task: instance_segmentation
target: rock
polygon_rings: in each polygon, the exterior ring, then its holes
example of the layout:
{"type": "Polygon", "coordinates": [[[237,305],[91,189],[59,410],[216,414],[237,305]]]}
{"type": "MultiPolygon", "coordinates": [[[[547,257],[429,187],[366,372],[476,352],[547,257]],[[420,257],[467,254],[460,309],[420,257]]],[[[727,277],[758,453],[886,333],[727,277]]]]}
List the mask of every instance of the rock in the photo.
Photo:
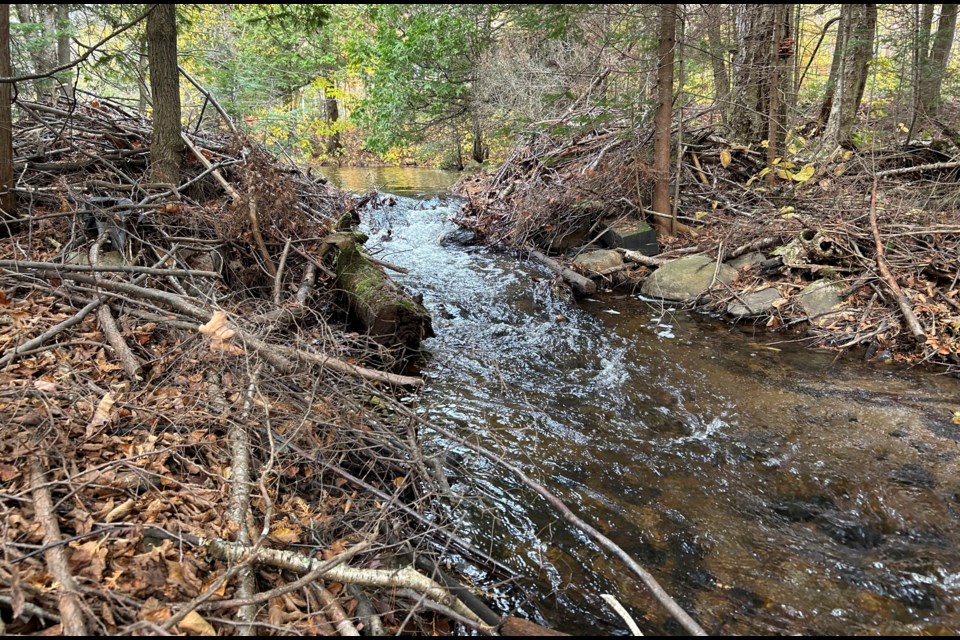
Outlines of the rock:
{"type": "Polygon", "coordinates": [[[588,271],[601,272],[607,269],[617,267],[623,265],[623,258],[618,252],[610,250],[598,250],[583,253],[573,260],[573,264],[580,269],[588,271]]]}
{"type": "Polygon", "coordinates": [[[644,283],[641,291],[644,295],[676,301],[685,301],[699,295],[717,283],[731,284],[737,274],[736,270],[722,263],[717,270],[716,261],[704,255],[691,255],[669,262],[657,269],[644,283]]]}
{"type": "Polygon", "coordinates": [[[839,284],[825,280],[819,280],[810,284],[797,295],[798,300],[802,309],[812,323],[819,325],[829,322],[834,314],[829,313],[843,304],[839,295],[842,289],[839,284]]]}
{"type": "Polygon", "coordinates": [[[727,312],[728,314],[739,317],[745,316],[758,315],[773,309],[775,303],[783,298],[777,289],[771,287],[757,291],[741,295],[739,300],[735,300],[728,305],[727,312]]]}
{"type": "MultiPolygon", "coordinates": [[[[127,263],[122,254],[116,251],[107,251],[99,254],[97,263],[101,266],[121,266],[127,263]]],[[[87,252],[75,252],[67,259],[67,264],[76,265],[89,265],[89,258],[87,252]]]]}
{"type": "Polygon", "coordinates": [[[643,255],[654,256],[660,252],[656,237],[656,233],[650,225],[641,221],[624,221],[608,227],[601,239],[610,248],[621,248],[642,253],[643,255]]]}
{"type": "Polygon", "coordinates": [[[752,268],[762,263],[765,259],[762,253],[756,251],[750,252],[728,261],[724,263],[731,267],[739,270],[752,268]]]}

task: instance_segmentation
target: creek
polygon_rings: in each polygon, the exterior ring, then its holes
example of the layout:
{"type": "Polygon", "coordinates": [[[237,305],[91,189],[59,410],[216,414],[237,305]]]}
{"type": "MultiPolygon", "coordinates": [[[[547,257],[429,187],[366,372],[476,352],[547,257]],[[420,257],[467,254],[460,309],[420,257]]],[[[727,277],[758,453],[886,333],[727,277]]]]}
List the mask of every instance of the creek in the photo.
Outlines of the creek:
{"type": "MultiPolygon", "coordinates": [[[[960,427],[951,420],[960,407],[960,381],[928,371],[900,370],[805,348],[792,336],[730,325],[618,291],[575,302],[553,293],[550,274],[509,254],[444,241],[457,229],[449,220],[460,204],[447,190],[459,174],[413,169],[324,169],[334,182],[351,191],[378,190],[395,195],[395,203],[363,214],[369,249],[381,258],[408,268],[411,273],[395,276],[409,291],[422,294],[438,336],[425,342],[426,355],[420,371],[427,383],[417,402],[428,418],[498,451],[556,492],[576,511],[645,565],[686,610],[711,634],[960,634],[960,427]]],[[[452,489],[463,495],[459,531],[518,572],[515,588],[490,590],[501,604],[573,634],[625,634],[625,627],[599,596],[616,594],[647,634],[680,632],[636,578],[502,470],[456,447],[447,455],[462,472],[449,478],[452,489]]],[[[434,451],[448,444],[424,433],[426,447],[434,451]]]]}

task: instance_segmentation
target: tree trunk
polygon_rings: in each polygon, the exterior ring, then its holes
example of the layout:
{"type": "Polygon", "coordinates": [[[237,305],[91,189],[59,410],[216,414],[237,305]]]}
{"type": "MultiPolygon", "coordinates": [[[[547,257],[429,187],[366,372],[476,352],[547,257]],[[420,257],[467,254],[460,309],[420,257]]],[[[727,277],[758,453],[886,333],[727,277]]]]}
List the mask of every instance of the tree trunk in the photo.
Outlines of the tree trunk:
{"type": "MultiPolygon", "coordinates": [[[[69,65],[72,61],[71,39],[70,5],[66,4],[58,4],[56,16],[57,42],[57,66],[69,65]]],[[[68,70],[61,73],[59,79],[61,94],[70,101],[74,100],[75,89],[74,84],[74,70],[68,70]]]]}
{"type": "Polygon", "coordinates": [[[873,54],[873,46],[876,29],[877,9],[875,4],[846,4],[841,6],[841,18],[839,30],[843,35],[843,48],[837,53],[841,58],[837,83],[829,117],[825,129],[821,150],[825,153],[830,153],[838,146],[853,147],[853,127],[862,98],[867,77],[868,64],[873,54]]]}
{"type": "MultiPolygon", "coordinates": [[[[793,44],[789,36],[791,4],[776,5],[772,15],[773,23],[772,29],[773,37],[771,43],[771,58],[769,100],[767,119],[767,164],[772,167],[776,158],[780,155],[780,141],[783,137],[785,113],[785,102],[782,97],[784,68],[793,55],[793,44]]],[[[772,184],[777,176],[771,171],[768,175],[767,182],[772,184]]]]}
{"type": "MultiPolygon", "coordinates": [[[[12,231],[9,224],[3,223],[16,218],[15,194],[12,189],[14,184],[13,175],[12,108],[12,83],[0,83],[0,237],[9,236],[12,231]]],[[[10,48],[10,39],[9,4],[2,4],[0,8],[0,77],[12,77],[12,70],[10,48]]]]}
{"type": "Polygon", "coordinates": [[[412,351],[418,350],[423,339],[434,336],[430,315],[422,305],[410,297],[379,268],[368,260],[356,245],[353,235],[349,233],[341,233],[327,240],[338,248],[334,266],[340,288],[345,291],[351,312],[360,322],[375,341],[390,347],[397,347],[412,351]]]}
{"type": "Polygon", "coordinates": [[[837,29],[836,41],[829,75],[824,91],[824,96],[817,122],[821,125],[825,124],[828,120],[832,108],[836,87],[840,76],[840,72],[842,65],[842,53],[844,49],[845,35],[844,23],[841,21],[837,29]]]}
{"type": "MultiPolygon", "coordinates": [[[[942,4],[936,31],[927,37],[932,40],[928,54],[922,57],[922,63],[919,81],[919,99],[921,115],[932,118],[938,115],[942,84],[945,76],[956,31],[958,4],[942,4]]],[[[922,42],[920,46],[927,47],[922,42]]],[[[924,19],[926,19],[926,6],[924,19]]]]}
{"type": "MultiPolygon", "coordinates": [[[[670,215],[671,209],[669,192],[670,180],[670,164],[674,68],[674,53],[676,42],[676,4],[660,4],[657,95],[657,108],[654,125],[654,171],[655,179],[652,204],[653,211],[670,215]]],[[[674,219],[656,216],[654,222],[658,235],[675,234],[674,219]]]]}
{"type": "Polygon", "coordinates": [[[730,78],[727,70],[728,48],[724,42],[722,36],[721,28],[723,21],[723,14],[722,5],[716,4],[704,4],[704,8],[707,25],[708,50],[711,62],[715,94],[715,100],[719,108],[723,122],[727,122],[729,115],[730,78]]]}
{"type": "MultiPolygon", "coordinates": [[[[41,74],[49,72],[57,66],[57,43],[55,18],[58,12],[57,5],[39,4],[15,4],[17,15],[21,24],[35,24],[39,32],[25,45],[34,73],[41,74]]],[[[36,102],[49,102],[55,97],[54,90],[57,81],[52,77],[48,77],[33,80],[36,102]]]]}
{"type": "Polygon", "coordinates": [[[150,80],[154,117],[151,144],[151,179],[156,182],[177,184],[179,177],[183,146],[181,138],[181,108],[177,52],[176,4],[156,5],[147,18],[147,36],[150,80]]]}
{"type": "Polygon", "coordinates": [[[479,120],[475,118],[473,125],[472,142],[471,157],[473,161],[479,164],[484,162],[489,157],[489,147],[484,143],[483,132],[481,128],[479,120]]]}
{"type": "Polygon", "coordinates": [[[339,118],[339,105],[336,97],[330,95],[329,90],[324,100],[327,125],[332,129],[327,141],[326,150],[327,155],[331,157],[339,156],[342,152],[342,145],[340,131],[336,129],[339,118]]]}
{"type": "Polygon", "coordinates": [[[735,17],[735,24],[737,47],[731,71],[733,82],[731,98],[730,121],[733,136],[737,141],[756,144],[766,137],[769,127],[770,84],[777,47],[771,46],[775,39],[774,29],[780,5],[772,4],[754,4],[750,5],[739,5],[735,17]]]}

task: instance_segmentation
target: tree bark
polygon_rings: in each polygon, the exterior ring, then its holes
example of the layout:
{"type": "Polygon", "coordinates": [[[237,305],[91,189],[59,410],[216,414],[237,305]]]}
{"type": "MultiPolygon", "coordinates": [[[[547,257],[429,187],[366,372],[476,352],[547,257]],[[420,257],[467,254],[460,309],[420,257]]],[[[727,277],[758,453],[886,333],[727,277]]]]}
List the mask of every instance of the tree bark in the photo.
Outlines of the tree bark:
{"type": "MultiPolygon", "coordinates": [[[[669,190],[670,182],[670,164],[674,69],[674,54],[676,43],[676,4],[660,4],[658,64],[658,102],[654,125],[654,169],[655,179],[652,204],[653,211],[669,215],[671,211],[669,190]]],[[[675,231],[675,219],[656,216],[653,221],[659,235],[673,235],[675,231]]]]}
{"type": "Polygon", "coordinates": [[[327,155],[333,157],[339,156],[342,152],[342,145],[340,131],[336,129],[337,123],[339,119],[339,105],[336,97],[330,95],[329,90],[325,98],[325,107],[327,124],[332,129],[327,141],[326,150],[327,155]]]}
{"type": "MultiPolygon", "coordinates": [[[[784,102],[781,96],[783,84],[782,80],[784,61],[792,57],[792,44],[789,40],[789,25],[791,9],[790,4],[776,5],[772,17],[773,22],[771,48],[771,63],[769,83],[770,87],[769,94],[767,138],[767,164],[772,167],[776,158],[780,155],[779,144],[784,129],[783,122],[785,113],[784,102]]],[[[776,173],[772,171],[768,173],[767,182],[772,184],[776,178],[776,173]]]]}
{"type": "Polygon", "coordinates": [[[835,55],[840,56],[840,63],[834,97],[824,133],[822,150],[828,153],[838,146],[853,147],[853,127],[865,88],[869,61],[873,54],[873,44],[876,31],[877,11],[877,4],[843,4],[841,8],[841,18],[838,36],[838,42],[842,34],[843,46],[835,55]]]}
{"type": "MultiPolygon", "coordinates": [[[[57,4],[56,22],[57,36],[57,67],[72,63],[72,54],[70,38],[71,33],[70,10],[70,4],[57,4]]],[[[74,97],[74,73],[72,69],[62,73],[59,78],[61,95],[72,101],[74,97]]]]}
{"type": "MultiPolygon", "coordinates": [[[[16,217],[16,209],[13,174],[12,110],[12,83],[0,83],[0,237],[6,237],[12,232],[11,225],[6,223],[16,217]]],[[[11,77],[12,73],[10,50],[10,40],[9,5],[4,3],[0,8],[0,76],[11,77]]]]}
{"type": "Polygon", "coordinates": [[[722,6],[718,4],[704,4],[704,8],[707,25],[708,50],[710,58],[713,77],[716,103],[719,107],[722,120],[726,122],[729,117],[730,78],[727,69],[728,49],[722,38],[721,26],[723,21],[723,13],[722,6]]]}
{"type": "MultiPolygon", "coordinates": [[[[955,36],[959,4],[941,4],[941,9],[936,31],[930,35],[928,23],[928,40],[932,39],[928,53],[922,57],[922,64],[919,76],[919,99],[921,114],[929,118],[934,118],[938,115],[941,90],[955,36]]],[[[924,20],[926,20],[926,6],[925,8],[924,20]]],[[[920,46],[927,47],[922,41],[920,46]]]]}
{"type": "Polygon", "coordinates": [[[434,335],[430,315],[424,307],[405,294],[403,290],[367,259],[356,245],[353,234],[343,233],[327,239],[339,249],[334,263],[334,267],[339,285],[346,293],[350,309],[374,340],[389,347],[399,347],[405,350],[418,351],[421,341],[434,335]]]}
{"type": "Polygon", "coordinates": [[[183,148],[181,136],[181,109],[177,55],[176,5],[156,5],[147,18],[148,57],[154,121],[151,143],[151,179],[156,182],[177,184],[179,177],[183,148]]]}
{"type": "MultiPolygon", "coordinates": [[[[21,24],[36,24],[39,32],[37,36],[32,38],[26,47],[34,72],[40,74],[49,72],[57,66],[58,49],[57,45],[55,17],[58,11],[57,5],[47,4],[16,4],[17,15],[21,24]]],[[[33,81],[35,91],[36,101],[42,103],[50,103],[54,96],[54,89],[56,82],[52,76],[33,81]]]]}
{"type": "Polygon", "coordinates": [[[736,51],[731,71],[733,82],[731,97],[730,122],[733,138],[743,143],[758,143],[768,134],[771,72],[775,58],[774,53],[777,48],[771,46],[775,38],[774,28],[780,5],[772,4],[738,5],[735,13],[736,51]]]}

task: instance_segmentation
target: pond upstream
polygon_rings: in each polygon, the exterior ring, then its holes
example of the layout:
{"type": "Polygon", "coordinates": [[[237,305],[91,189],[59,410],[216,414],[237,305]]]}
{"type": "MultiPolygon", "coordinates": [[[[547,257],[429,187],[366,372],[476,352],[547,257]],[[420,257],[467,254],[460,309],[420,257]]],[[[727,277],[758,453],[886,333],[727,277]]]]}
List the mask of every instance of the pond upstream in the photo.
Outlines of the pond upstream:
{"type": "MultiPolygon", "coordinates": [[[[327,174],[346,189],[362,193],[374,188],[397,196],[395,205],[364,213],[370,251],[411,271],[396,278],[412,292],[422,293],[438,335],[424,344],[429,353],[420,371],[428,381],[419,402],[428,419],[473,437],[527,470],[645,566],[710,634],[957,634],[960,628],[960,428],[951,418],[960,408],[960,381],[928,372],[876,368],[801,347],[782,335],[746,331],[617,292],[574,303],[552,295],[548,274],[509,255],[444,242],[459,202],[446,193],[458,174],[410,169],[339,169],[327,174]]],[[[611,592],[625,604],[646,634],[679,633],[641,583],[511,477],[466,451],[453,451],[451,457],[470,474],[451,478],[452,488],[468,496],[460,531],[517,571],[528,600],[510,590],[503,602],[558,629],[577,634],[623,634],[625,627],[599,596],[611,592]]],[[[428,447],[445,444],[424,433],[428,447]]]]}

